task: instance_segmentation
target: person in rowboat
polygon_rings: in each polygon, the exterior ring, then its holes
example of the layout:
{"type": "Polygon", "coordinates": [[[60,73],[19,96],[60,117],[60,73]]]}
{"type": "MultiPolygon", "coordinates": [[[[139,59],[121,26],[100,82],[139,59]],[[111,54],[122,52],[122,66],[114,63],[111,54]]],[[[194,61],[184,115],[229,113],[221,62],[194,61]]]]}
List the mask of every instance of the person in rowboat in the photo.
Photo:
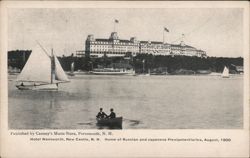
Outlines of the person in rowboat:
{"type": "Polygon", "coordinates": [[[102,110],[104,109],[100,108],[100,113],[99,111],[96,117],[97,118],[106,118],[107,116],[102,110]]]}
{"type": "Polygon", "coordinates": [[[116,118],[116,114],[113,112],[113,108],[111,108],[110,111],[111,112],[109,116],[107,117],[110,118],[116,118]]]}

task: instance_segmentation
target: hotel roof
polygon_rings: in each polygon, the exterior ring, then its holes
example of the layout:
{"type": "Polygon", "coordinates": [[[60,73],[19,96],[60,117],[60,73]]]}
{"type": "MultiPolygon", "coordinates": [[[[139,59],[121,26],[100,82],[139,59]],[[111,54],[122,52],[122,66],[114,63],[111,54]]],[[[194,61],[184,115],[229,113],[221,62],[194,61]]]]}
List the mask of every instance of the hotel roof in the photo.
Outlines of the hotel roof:
{"type": "MultiPolygon", "coordinates": [[[[96,41],[109,42],[113,41],[113,39],[109,39],[99,38],[94,40],[96,40],[96,41]]],[[[129,40],[119,39],[120,42],[130,43],[134,43],[133,42],[129,40]]]]}
{"type": "MultiPolygon", "coordinates": [[[[153,44],[163,44],[163,42],[153,41],[150,42],[152,45],[153,44]]],[[[149,43],[149,42],[149,41],[140,41],[140,43],[149,43]]],[[[164,44],[168,44],[170,43],[166,43],[164,44]]]]}
{"type": "Polygon", "coordinates": [[[184,47],[189,48],[193,48],[196,49],[194,47],[187,45],[182,46],[179,44],[171,44],[171,46],[178,47],[184,47]]]}
{"type": "Polygon", "coordinates": [[[104,41],[108,42],[112,40],[110,39],[99,38],[94,40],[99,41],[104,41]]]}

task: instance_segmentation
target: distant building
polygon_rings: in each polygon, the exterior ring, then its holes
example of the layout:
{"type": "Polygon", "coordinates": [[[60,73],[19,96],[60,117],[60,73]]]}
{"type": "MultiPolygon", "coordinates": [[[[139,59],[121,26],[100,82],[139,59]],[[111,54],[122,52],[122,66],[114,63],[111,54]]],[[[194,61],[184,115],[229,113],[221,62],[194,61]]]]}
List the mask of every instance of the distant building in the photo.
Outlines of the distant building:
{"type": "Polygon", "coordinates": [[[145,54],[162,55],[170,55],[171,49],[170,44],[164,43],[163,45],[163,42],[147,41],[141,41],[140,44],[140,52],[141,54],[145,54]]]}
{"type": "Polygon", "coordinates": [[[77,50],[76,53],[76,57],[85,57],[85,51],[83,50],[77,50]]]}
{"type": "Polygon", "coordinates": [[[94,36],[92,35],[88,35],[85,46],[85,54],[87,55],[99,57],[103,56],[105,54],[108,56],[123,56],[127,54],[129,52],[135,55],[138,53],[139,53],[139,42],[135,39],[137,38],[133,37],[129,40],[125,40],[119,39],[117,34],[116,32],[112,32],[110,38],[108,39],[94,39],[94,36]]]}
{"type": "Polygon", "coordinates": [[[206,52],[202,50],[199,50],[194,47],[187,45],[184,44],[184,42],[181,42],[181,44],[171,44],[171,55],[177,55],[190,56],[205,57],[206,57],[206,52]]]}
{"type": "Polygon", "coordinates": [[[187,45],[185,45],[183,41],[179,44],[170,44],[161,42],[153,41],[138,41],[135,37],[131,37],[130,40],[119,39],[117,32],[112,32],[109,38],[107,39],[94,38],[94,35],[88,35],[87,39],[85,43],[85,52],[86,56],[97,57],[101,57],[105,55],[109,56],[124,56],[128,53],[130,53],[134,56],[138,54],[143,54],[164,55],[176,55],[191,56],[206,57],[206,52],[201,50],[199,50],[191,46],[187,45]]]}

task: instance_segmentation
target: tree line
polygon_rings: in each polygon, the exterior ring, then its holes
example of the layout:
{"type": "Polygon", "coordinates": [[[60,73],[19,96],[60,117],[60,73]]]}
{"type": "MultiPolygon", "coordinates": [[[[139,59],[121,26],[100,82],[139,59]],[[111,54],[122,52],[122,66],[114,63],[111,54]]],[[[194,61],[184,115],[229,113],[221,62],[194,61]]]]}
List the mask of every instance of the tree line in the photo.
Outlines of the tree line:
{"type": "MultiPolygon", "coordinates": [[[[225,66],[229,67],[230,70],[236,70],[234,65],[239,66],[243,66],[243,58],[241,57],[232,58],[226,57],[210,57],[202,58],[194,56],[163,56],[161,55],[155,56],[151,54],[139,54],[133,57],[131,54],[128,54],[124,57],[109,57],[105,55],[99,58],[91,58],[87,56],[85,57],[77,57],[72,54],[68,56],[63,55],[58,58],[62,66],[65,71],[71,71],[71,63],[74,62],[75,70],[89,71],[95,68],[107,67],[114,63],[120,63],[129,65],[133,67],[136,72],[140,73],[144,72],[148,72],[148,70],[159,69],[159,68],[166,69],[168,73],[170,73],[181,69],[197,71],[198,70],[208,70],[212,72],[222,72],[225,66]]],[[[22,69],[28,58],[31,52],[29,49],[24,51],[20,50],[14,51],[8,51],[8,66],[14,67],[22,69]]]]}
{"type": "Polygon", "coordinates": [[[229,67],[231,70],[235,70],[235,65],[239,66],[243,66],[243,58],[241,57],[234,58],[224,57],[212,57],[202,58],[194,56],[156,56],[149,54],[140,54],[134,57],[130,56],[122,57],[109,57],[105,56],[98,58],[82,57],[80,58],[72,55],[68,56],[59,57],[60,62],[65,71],[69,71],[71,66],[70,66],[73,61],[75,64],[75,70],[79,70],[88,71],[92,70],[94,68],[103,67],[107,67],[113,63],[125,63],[131,65],[137,72],[141,72],[161,68],[166,68],[169,73],[182,69],[197,71],[200,70],[208,70],[212,72],[222,72],[225,66],[229,67]]]}

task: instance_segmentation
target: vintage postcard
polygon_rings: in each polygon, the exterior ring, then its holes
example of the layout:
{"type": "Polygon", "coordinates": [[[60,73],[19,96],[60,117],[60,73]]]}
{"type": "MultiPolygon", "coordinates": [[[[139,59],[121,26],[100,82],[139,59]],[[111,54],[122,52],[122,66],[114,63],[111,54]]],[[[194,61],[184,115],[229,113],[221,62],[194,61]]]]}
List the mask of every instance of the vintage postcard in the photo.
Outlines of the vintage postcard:
{"type": "Polygon", "coordinates": [[[8,157],[249,157],[249,2],[181,2],[123,1],[119,2],[103,1],[79,2],[75,1],[53,2],[44,1],[30,2],[1,2],[1,130],[1,157],[8,157]]]}

